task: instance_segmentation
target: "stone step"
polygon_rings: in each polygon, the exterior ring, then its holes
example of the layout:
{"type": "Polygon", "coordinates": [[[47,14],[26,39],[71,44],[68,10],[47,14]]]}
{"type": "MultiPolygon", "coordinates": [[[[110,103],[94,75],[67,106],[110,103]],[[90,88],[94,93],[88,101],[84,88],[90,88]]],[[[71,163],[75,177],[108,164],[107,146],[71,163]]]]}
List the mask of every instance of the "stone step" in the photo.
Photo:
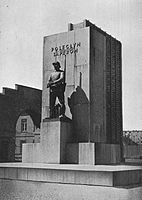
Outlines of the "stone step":
{"type": "Polygon", "coordinates": [[[35,181],[40,182],[42,181],[50,183],[58,183],[69,184],[103,186],[116,187],[121,186],[119,187],[131,186],[135,184],[139,184],[138,185],[142,184],[142,166],[136,166],[118,165],[114,166],[108,165],[94,165],[96,166],[90,165],[65,165],[51,164],[31,163],[1,163],[0,166],[0,179],[25,180],[23,181],[35,181]]]}

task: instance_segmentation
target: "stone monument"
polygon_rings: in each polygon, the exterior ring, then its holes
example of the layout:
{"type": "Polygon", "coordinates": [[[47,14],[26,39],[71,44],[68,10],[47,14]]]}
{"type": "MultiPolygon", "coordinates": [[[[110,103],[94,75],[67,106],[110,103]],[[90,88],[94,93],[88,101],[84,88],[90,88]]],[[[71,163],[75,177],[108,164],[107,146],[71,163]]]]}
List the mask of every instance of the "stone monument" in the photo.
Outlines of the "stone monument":
{"type": "MultiPolygon", "coordinates": [[[[52,158],[55,163],[102,164],[112,164],[120,163],[121,159],[121,146],[122,124],[122,91],[121,87],[122,83],[121,78],[121,43],[117,40],[85,19],[82,23],[74,25],[70,23],[68,32],[61,33],[44,37],[43,66],[43,85],[42,106],[41,139],[41,143],[38,145],[41,150],[37,149],[37,144],[31,144],[32,152],[36,145],[37,152],[42,152],[39,158],[41,162],[52,163],[52,158]],[[47,88],[47,84],[51,78],[51,74],[54,73],[54,66],[58,63],[59,64],[60,72],[55,73],[65,73],[66,90],[65,91],[65,104],[66,110],[65,114],[66,118],[61,120],[57,117],[51,115],[51,110],[53,110],[53,105],[64,107],[64,96],[55,103],[55,97],[51,107],[51,97],[56,95],[52,95],[50,87],[47,88]],[[61,149],[55,153],[52,148],[53,147],[57,148],[59,145],[61,149]],[[55,162],[55,156],[60,153],[64,155],[58,155],[55,162]],[[44,153],[47,156],[41,160],[44,153]],[[65,159],[58,159],[63,156],[65,159]],[[59,129],[63,126],[64,130],[59,129]],[[57,143],[58,136],[60,138],[57,143]],[[52,153],[50,155],[50,147],[52,153]],[[62,150],[62,145],[64,146],[62,150]]],[[[29,152],[30,145],[25,143],[23,151],[23,162],[31,161],[28,159],[29,153],[26,153],[26,147],[28,152],[29,152]]],[[[33,157],[33,162],[39,162],[37,155],[34,161],[33,157]]],[[[63,113],[64,115],[65,108],[63,108],[63,113]]],[[[61,94],[63,92],[55,92],[61,94]]],[[[30,156],[33,155],[31,151],[30,156]]]]}
{"type": "Polygon", "coordinates": [[[106,200],[110,199],[114,200],[141,200],[142,194],[142,166],[128,166],[121,163],[122,159],[122,147],[121,143],[122,127],[122,102],[121,43],[117,40],[85,19],[82,23],[76,24],[69,24],[67,32],[44,37],[43,66],[42,116],[41,123],[40,143],[30,144],[23,144],[22,155],[22,163],[6,163],[0,164],[0,198],[6,197],[5,199],[12,195],[16,198],[21,199],[37,199],[80,200],[84,199],[93,200],[106,200]],[[58,89],[57,83],[61,84],[64,89],[58,93],[58,89]],[[56,64],[58,69],[54,68],[56,64]],[[55,85],[57,88],[51,88],[55,85]]]}

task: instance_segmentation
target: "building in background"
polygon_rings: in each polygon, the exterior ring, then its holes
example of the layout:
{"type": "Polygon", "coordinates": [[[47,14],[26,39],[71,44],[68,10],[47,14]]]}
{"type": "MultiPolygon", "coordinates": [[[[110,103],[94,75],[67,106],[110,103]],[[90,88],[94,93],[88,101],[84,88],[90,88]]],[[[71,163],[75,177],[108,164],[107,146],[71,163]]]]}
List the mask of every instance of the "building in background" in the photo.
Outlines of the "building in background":
{"type": "Polygon", "coordinates": [[[36,143],[40,142],[40,130],[35,124],[35,123],[30,115],[30,114],[26,113],[22,113],[19,117],[16,124],[16,128],[15,145],[15,161],[22,161],[22,144],[25,143],[36,143]]]}
{"type": "Polygon", "coordinates": [[[39,140],[39,132],[41,117],[41,97],[42,91],[38,89],[33,88],[20,85],[16,85],[15,89],[7,88],[3,88],[3,92],[0,95],[0,162],[15,161],[20,161],[21,157],[22,143],[27,142],[38,142],[39,140]]]}

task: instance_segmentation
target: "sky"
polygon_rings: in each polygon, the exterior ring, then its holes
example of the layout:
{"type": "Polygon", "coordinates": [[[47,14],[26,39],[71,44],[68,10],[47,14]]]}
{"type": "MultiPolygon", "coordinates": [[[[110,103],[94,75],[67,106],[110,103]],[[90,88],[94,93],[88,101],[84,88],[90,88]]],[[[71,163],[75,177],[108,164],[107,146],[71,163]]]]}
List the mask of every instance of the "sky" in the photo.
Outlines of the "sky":
{"type": "Polygon", "coordinates": [[[122,69],[123,77],[122,75],[123,103],[123,124],[124,130],[142,130],[142,52],[142,0],[90,0],[86,1],[80,0],[11,0],[0,0],[0,89],[2,93],[2,87],[6,87],[15,88],[15,84],[19,84],[42,89],[42,73],[43,51],[43,37],[45,36],[67,31],[68,27],[68,23],[77,23],[81,22],[85,19],[87,19],[108,33],[122,42],[122,69]]]}

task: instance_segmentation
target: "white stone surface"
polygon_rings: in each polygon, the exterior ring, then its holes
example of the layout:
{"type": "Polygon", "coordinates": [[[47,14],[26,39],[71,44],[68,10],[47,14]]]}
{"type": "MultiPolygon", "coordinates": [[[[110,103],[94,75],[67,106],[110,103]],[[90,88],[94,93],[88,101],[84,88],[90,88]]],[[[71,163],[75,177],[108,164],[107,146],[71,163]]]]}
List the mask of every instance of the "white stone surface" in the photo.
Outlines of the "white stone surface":
{"type": "Polygon", "coordinates": [[[0,199],[3,200],[17,200],[15,199],[22,200],[141,200],[142,194],[142,187],[128,188],[117,188],[111,187],[91,186],[82,185],[60,184],[54,183],[34,182],[30,181],[26,182],[27,181],[7,180],[1,180],[0,178],[0,199]]]}
{"type": "Polygon", "coordinates": [[[134,170],[142,170],[142,166],[124,165],[81,165],[63,164],[55,164],[37,163],[0,163],[0,168],[6,167],[7,168],[25,168],[31,168],[52,169],[57,169],[72,170],[89,171],[111,171],[109,172],[116,171],[122,171],[127,170],[125,171],[134,170]]]}
{"type": "Polygon", "coordinates": [[[94,165],[95,163],[95,152],[96,154],[95,149],[95,143],[79,143],[79,164],[90,164],[94,165]]]}
{"type": "Polygon", "coordinates": [[[138,184],[142,184],[142,179],[141,175],[142,171],[142,166],[104,166],[82,165],[60,165],[42,164],[16,163],[1,163],[0,166],[0,178],[2,179],[6,179],[32,181],[36,181],[40,182],[41,181],[55,183],[73,184],[88,185],[114,186],[124,186],[138,184]]]}
{"type": "Polygon", "coordinates": [[[33,163],[31,162],[35,163],[34,162],[40,163],[38,162],[43,162],[43,156],[41,150],[41,144],[39,143],[33,143],[35,144],[31,143],[32,144],[28,143],[30,144],[23,144],[22,147],[22,160],[23,164],[25,162],[33,163]]]}
{"type": "Polygon", "coordinates": [[[72,141],[72,128],[71,123],[68,119],[68,121],[60,121],[60,119],[55,119],[57,120],[49,120],[46,122],[42,122],[41,135],[41,139],[40,143],[28,144],[23,144],[22,157],[22,161],[23,163],[27,162],[32,163],[52,163],[57,164],[62,163],[66,163],[66,147],[67,143],[72,141]]]}

